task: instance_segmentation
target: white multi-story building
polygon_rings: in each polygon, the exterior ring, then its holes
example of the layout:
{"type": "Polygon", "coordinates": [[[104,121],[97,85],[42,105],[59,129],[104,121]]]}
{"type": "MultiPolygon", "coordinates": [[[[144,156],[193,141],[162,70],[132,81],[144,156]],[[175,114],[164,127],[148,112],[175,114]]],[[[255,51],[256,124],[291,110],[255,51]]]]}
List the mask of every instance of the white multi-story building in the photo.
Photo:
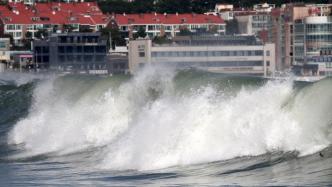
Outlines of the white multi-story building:
{"type": "Polygon", "coordinates": [[[50,32],[55,32],[59,31],[62,32],[69,28],[74,31],[78,31],[84,29],[86,30],[97,31],[101,28],[106,27],[109,21],[109,17],[103,14],[95,2],[75,3],[35,3],[34,6],[25,5],[21,3],[16,3],[12,2],[7,5],[0,5],[0,33],[12,35],[15,43],[19,43],[24,39],[30,37],[35,39],[35,33],[40,30],[44,30],[50,32]],[[30,36],[26,36],[29,31],[30,36]]]}
{"type": "Polygon", "coordinates": [[[253,6],[253,9],[239,10],[235,11],[234,15],[234,19],[236,19],[238,23],[239,32],[240,34],[253,35],[258,35],[260,31],[265,31],[269,30],[272,26],[272,20],[271,13],[275,6],[274,4],[269,4],[265,3],[263,4],[257,4],[253,6]]]}
{"type": "Polygon", "coordinates": [[[192,38],[188,40],[179,41],[169,45],[155,45],[149,40],[133,40],[129,42],[129,71],[133,73],[146,64],[156,65],[161,64],[168,66],[172,66],[180,69],[191,68],[195,68],[212,72],[261,76],[274,76],[275,64],[274,44],[263,44],[258,41],[252,36],[210,36],[208,37],[202,37],[192,38]]]}
{"type": "Polygon", "coordinates": [[[114,18],[119,28],[120,32],[125,33],[130,37],[134,33],[135,33],[141,28],[143,28],[149,37],[161,36],[162,35],[170,36],[174,37],[179,33],[181,29],[187,29],[192,32],[197,32],[201,31],[214,32],[217,34],[225,34],[225,24],[223,19],[219,17],[214,15],[194,14],[163,14],[153,13],[151,14],[117,14],[114,18]]]}
{"type": "Polygon", "coordinates": [[[215,8],[215,12],[219,14],[221,18],[227,21],[235,19],[234,18],[233,5],[231,4],[216,4],[215,8]]]}
{"type": "Polygon", "coordinates": [[[241,13],[243,14],[239,14],[235,16],[235,20],[236,19],[238,23],[239,33],[242,34],[253,35],[258,34],[258,32],[265,30],[265,31],[269,30],[272,26],[272,19],[270,14],[263,12],[253,12],[255,13],[250,12],[246,13],[246,12],[241,13]]]}

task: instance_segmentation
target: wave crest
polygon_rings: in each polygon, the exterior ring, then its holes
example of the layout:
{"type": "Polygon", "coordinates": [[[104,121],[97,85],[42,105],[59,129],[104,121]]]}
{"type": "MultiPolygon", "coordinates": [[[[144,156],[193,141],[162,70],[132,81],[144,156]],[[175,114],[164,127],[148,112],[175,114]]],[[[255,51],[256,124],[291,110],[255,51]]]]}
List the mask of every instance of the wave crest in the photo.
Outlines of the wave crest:
{"type": "MultiPolygon", "coordinates": [[[[121,80],[119,84],[115,83],[113,78],[93,81],[70,78],[56,78],[40,83],[34,91],[34,104],[31,108],[28,117],[18,122],[10,133],[9,140],[10,144],[23,144],[25,149],[23,156],[43,154],[50,152],[65,154],[82,150],[91,147],[103,147],[102,151],[98,156],[100,167],[115,169],[133,169],[144,170],[161,168],[178,165],[184,165],[208,162],[243,156],[254,156],[273,151],[297,151],[302,155],[311,154],[328,146],[331,142],[331,113],[332,105],[329,101],[332,95],[330,84],[331,80],[324,80],[315,84],[307,86],[302,89],[294,89],[293,83],[289,81],[277,82],[268,82],[260,86],[254,85],[244,86],[240,85],[241,89],[234,89],[229,80],[222,77],[215,82],[216,77],[208,84],[203,84],[198,87],[194,86],[186,90],[181,90],[177,84],[186,85],[194,85],[191,79],[181,79],[174,71],[149,67],[130,79],[121,80]],[[228,88],[218,86],[219,82],[228,82],[228,88]]],[[[209,76],[204,76],[205,79],[212,80],[209,76]]]]}

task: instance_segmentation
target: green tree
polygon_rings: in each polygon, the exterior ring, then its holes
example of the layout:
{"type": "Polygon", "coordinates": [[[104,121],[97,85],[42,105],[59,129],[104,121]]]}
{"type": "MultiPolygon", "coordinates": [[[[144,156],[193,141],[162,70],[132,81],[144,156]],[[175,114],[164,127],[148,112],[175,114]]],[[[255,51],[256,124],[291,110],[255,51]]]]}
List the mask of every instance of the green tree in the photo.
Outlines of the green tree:
{"type": "Polygon", "coordinates": [[[112,28],[103,28],[100,30],[102,37],[103,37],[108,39],[111,37],[111,41],[109,40],[108,41],[109,46],[113,49],[115,49],[115,46],[124,46],[126,45],[126,41],[121,35],[118,28],[116,27],[112,28]]]}
{"type": "Polygon", "coordinates": [[[25,38],[30,39],[32,38],[32,33],[28,31],[28,32],[25,33],[25,38]]]}
{"type": "Polygon", "coordinates": [[[168,36],[156,36],[155,38],[154,36],[153,42],[157,44],[164,44],[171,43],[171,40],[166,37],[168,36]]]}
{"type": "Polygon", "coordinates": [[[118,0],[107,0],[105,1],[99,1],[98,4],[100,8],[104,13],[108,12],[109,13],[134,13],[133,10],[133,3],[127,2],[128,1],[118,0]]]}
{"type": "Polygon", "coordinates": [[[132,2],[133,12],[138,13],[145,13],[152,12],[156,11],[155,6],[155,0],[136,0],[132,2]]]}
{"type": "MultiPolygon", "coordinates": [[[[67,32],[73,32],[74,28],[75,29],[72,25],[68,25],[64,24],[63,26],[63,30],[67,32]]],[[[88,27],[87,29],[89,29],[88,27]]]]}
{"type": "Polygon", "coordinates": [[[39,29],[37,30],[39,31],[35,32],[35,38],[41,39],[47,37],[48,35],[48,31],[45,29],[39,29]]]}
{"type": "Polygon", "coordinates": [[[79,32],[93,32],[93,31],[90,27],[89,25],[80,25],[79,30],[79,32]]]}
{"type": "Polygon", "coordinates": [[[144,27],[139,27],[137,32],[135,34],[134,32],[134,37],[135,39],[141,37],[141,38],[145,38],[147,34],[146,33],[144,27]]]}
{"type": "Polygon", "coordinates": [[[182,36],[191,36],[193,33],[187,28],[181,28],[179,34],[177,35],[182,36]]]}
{"type": "Polygon", "coordinates": [[[156,11],[162,13],[166,12],[167,13],[187,13],[192,12],[191,4],[191,0],[177,0],[179,1],[171,0],[159,0],[156,4],[156,11]]]}

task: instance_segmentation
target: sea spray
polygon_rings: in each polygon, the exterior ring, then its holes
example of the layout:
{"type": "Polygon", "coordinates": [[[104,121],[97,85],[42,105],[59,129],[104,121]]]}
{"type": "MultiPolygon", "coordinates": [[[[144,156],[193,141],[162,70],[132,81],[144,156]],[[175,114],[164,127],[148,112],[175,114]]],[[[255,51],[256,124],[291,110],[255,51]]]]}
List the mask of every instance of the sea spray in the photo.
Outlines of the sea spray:
{"type": "Polygon", "coordinates": [[[10,144],[20,144],[24,146],[23,156],[31,156],[50,153],[61,154],[73,153],[93,147],[102,147],[102,152],[95,158],[99,161],[98,167],[106,169],[129,169],[148,170],[180,165],[186,165],[216,161],[244,156],[253,156],[275,151],[297,151],[302,155],[313,153],[331,144],[331,114],[327,111],[332,111],[332,103],[328,102],[331,93],[329,84],[332,80],[325,80],[306,87],[302,89],[295,89],[292,81],[270,81],[264,84],[240,85],[235,85],[231,78],[223,76],[213,77],[213,81],[206,75],[201,78],[209,80],[198,86],[193,83],[189,76],[178,76],[187,72],[176,72],[172,70],[149,67],[141,71],[130,79],[123,80],[121,84],[113,84],[111,80],[88,80],[66,77],[60,77],[40,82],[34,92],[34,101],[28,116],[18,122],[10,133],[9,140],[10,144]],[[177,85],[180,81],[182,85],[189,85],[190,89],[183,90],[177,85]],[[227,88],[219,86],[219,82],[226,82],[227,88]],[[314,102],[316,97],[321,97],[323,102],[314,102]]]}

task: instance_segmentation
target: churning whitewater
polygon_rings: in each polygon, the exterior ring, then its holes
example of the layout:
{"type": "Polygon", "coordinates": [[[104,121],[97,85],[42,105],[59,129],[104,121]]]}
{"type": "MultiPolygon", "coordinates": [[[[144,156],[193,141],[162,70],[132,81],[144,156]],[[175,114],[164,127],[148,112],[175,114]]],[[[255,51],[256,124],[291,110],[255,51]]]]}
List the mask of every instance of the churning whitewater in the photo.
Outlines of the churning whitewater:
{"type": "Polygon", "coordinates": [[[331,80],[325,80],[303,88],[295,89],[292,81],[270,81],[254,85],[234,85],[228,80],[228,86],[221,86],[215,80],[203,85],[190,79],[190,75],[182,75],[171,70],[152,68],[146,68],[130,79],[120,78],[108,82],[104,80],[94,81],[87,78],[53,77],[40,81],[33,92],[33,102],[27,116],[23,119],[19,120],[9,134],[8,139],[9,144],[22,145],[24,151],[13,157],[27,157],[51,153],[57,155],[63,155],[82,151],[93,148],[100,148],[98,154],[93,155],[98,162],[97,167],[104,169],[124,170],[128,169],[141,170],[151,170],[165,168],[173,166],[182,166],[223,160],[246,156],[255,156],[271,152],[287,152],[296,151],[301,156],[312,154],[329,146],[332,140],[332,104],[330,100],[332,93],[331,80]]]}
{"type": "Polygon", "coordinates": [[[290,80],[279,81],[248,77],[239,77],[195,71],[176,71],[172,69],[157,67],[146,67],[133,76],[117,75],[110,77],[99,77],[79,75],[31,75],[7,73],[0,76],[0,184],[6,186],[26,185],[37,186],[47,185],[56,186],[111,186],[157,186],[210,185],[214,186],[227,185],[294,185],[320,186],[332,184],[332,101],[332,79],[327,79],[314,83],[301,83],[290,80]]]}

